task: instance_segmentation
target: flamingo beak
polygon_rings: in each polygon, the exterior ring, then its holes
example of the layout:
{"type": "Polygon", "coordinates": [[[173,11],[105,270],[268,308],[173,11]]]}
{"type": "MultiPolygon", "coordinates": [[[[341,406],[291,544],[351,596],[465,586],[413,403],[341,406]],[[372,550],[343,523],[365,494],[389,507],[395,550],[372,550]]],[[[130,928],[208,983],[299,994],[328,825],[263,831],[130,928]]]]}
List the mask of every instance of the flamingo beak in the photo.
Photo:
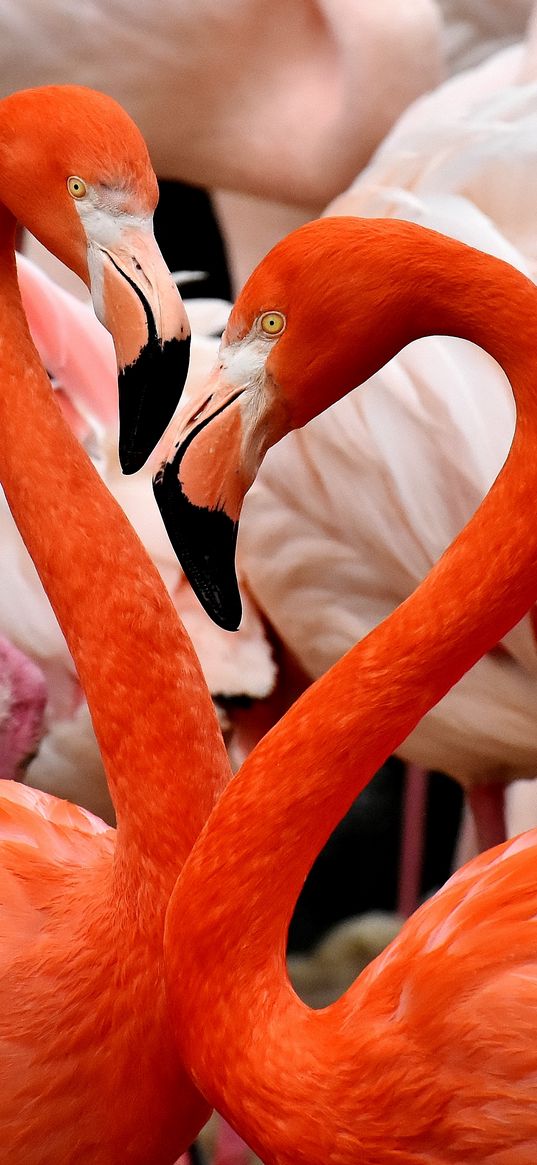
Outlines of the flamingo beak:
{"type": "Polygon", "coordinates": [[[190,347],[190,328],[181,297],[150,230],[124,230],[116,245],[108,247],[99,246],[89,259],[92,293],[96,314],[113,336],[118,364],[119,409],[119,457],[123,473],[132,474],[141,468],[165,431],[178,404],[188,371],[190,347]]]}
{"type": "Polygon", "coordinates": [[[244,497],[255,475],[246,473],[243,459],[244,436],[241,406],[242,389],[223,382],[217,370],[195,399],[187,401],[178,415],[178,425],[173,446],[154,479],[154,492],[170,541],[193,590],[207,613],[216,624],[226,630],[235,631],[240,626],[242,607],[235,567],[235,554],[239,518],[244,497]]]}

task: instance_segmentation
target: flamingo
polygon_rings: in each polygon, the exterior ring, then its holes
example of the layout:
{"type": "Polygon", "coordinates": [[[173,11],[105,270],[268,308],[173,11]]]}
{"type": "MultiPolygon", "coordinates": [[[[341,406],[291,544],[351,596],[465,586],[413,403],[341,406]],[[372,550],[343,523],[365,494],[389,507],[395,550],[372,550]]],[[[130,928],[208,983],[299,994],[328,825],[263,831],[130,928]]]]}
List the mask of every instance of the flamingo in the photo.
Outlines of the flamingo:
{"type": "MultiPolygon", "coordinates": [[[[318,677],[411,591],[475,509],[506,458],[514,424],[512,396],[501,370],[483,353],[449,337],[429,337],[405,351],[374,377],[365,392],[355,391],[270,452],[250,494],[241,524],[239,562],[257,602],[310,679],[318,677]],[[278,551],[268,572],[265,561],[276,542],[278,551]],[[428,490],[419,489],[420,472],[427,473],[428,490]],[[479,437],[486,417],[487,433],[479,437]]],[[[497,254],[535,276],[534,242],[531,234],[534,155],[527,144],[536,134],[537,84],[521,84],[537,42],[535,22],[525,43],[452,80],[408,109],[362,175],[327,209],[327,214],[409,217],[497,254]]],[[[449,773],[462,785],[475,825],[470,844],[485,850],[513,830],[513,802],[532,795],[519,782],[537,773],[535,612],[529,613],[504,641],[478,663],[421,722],[397,751],[406,762],[449,773]]],[[[526,820],[535,823],[535,809],[526,820]]]]}
{"type": "Polygon", "coordinates": [[[534,362],[537,349],[537,292],[532,282],[506,263],[413,223],[341,217],[311,222],[276,246],[252,276],[233,309],[215,371],[199,401],[185,413],[156,488],[173,536],[201,592],[224,621],[236,623],[240,601],[232,578],[232,549],[242,498],[268,444],[367,378],[416,336],[443,333],[461,336],[486,349],[509,375],[519,419],[507,463],[477,513],[410,598],[308,689],[257,746],[220,798],[182,870],[167,908],[165,942],[168,994],[179,1048],[196,1084],[267,1164],[424,1165],[452,1162],[531,1165],[537,1154],[537,1050],[533,1036],[537,1014],[537,831],[529,832],[472,860],[406,922],[399,936],[336,1002],[313,1012],[294,995],[285,968],[286,932],[303,879],[329,834],[372,775],[433,704],[530,609],[537,590],[537,547],[533,519],[537,441],[534,362]],[[203,573],[192,542],[198,517],[200,530],[218,538],[218,550],[203,573]],[[212,473],[200,473],[209,447],[212,473]]]}
{"type": "MultiPolygon", "coordinates": [[[[79,87],[53,87],[14,94],[0,104],[0,381],[0,477],[16,523],[34,561],[70,649],[88,701],[117,816],[117,833],[81,808],[8,780],[0,783],[0,898],[3,904],[0,949],[0,1144],[11,1165],[69,1165],[91,1161],[95,1165],[170,1165],[189,1144],[205,1120],[209,1107],[189,1080],[173,1041],[162,977],[162,940],[166,904],[181,865],[230,770],[214,710],[196,657],[156,569],[61,414],[30,337],[17,282],[14,249],[15,222],[17,218],[90,284],[94,301],[113,334],[126,393],[137,366],[131,364],[150,332],[152,392],[157,393],[157,376],[179,375],[174,356],[188,330],[181,301],[149,231],[156,186],[143,139],[126,114],[110,98],[79,87]]],[[[147,444],[135,425],[123,431],[126,456],[142,455],[147,444]]]]}
{"type": "MultiPolygon", "coordinates": [[[[512,395],[502,370],[482,351],[452,337],[429,337],[405,349],[362,388],[358,388],[302,429],[291,433],[268,454],[244,506],[237,556],[256,600],[311,680],[316,678],[410,594],[478,506],[507,456],[515,422],[512,395]],[[279,550],[267,572],[266,559],[276,543],[279,550]]],[[[512,830],[513,783],[537,774],[535,707],[537,696],[537,654],[531,612],[433,708],[398,749],[398,755],[408,763],[448,773],[462,786],[475,827],[475,843],[483,850],[500,841],[512,830]]],[[[401,190],[399,198],[391,191],[390,213],[451,234],[527,270],[521,255],[508,245],[492,224],[464,199],[430,194],[407,200],[401,190]]]]}
{"type": "MultiPolygon", "coordinates": [[[[62,86],[63,104],[59,109],[55,86],[41,88],[37,99],[34,90],[24,90],[2,100],[2,186],[8,210],[14,198],[22,221],[48,250],[56,244],[57,258],[68,259],[67,242],[78,239],[75,273],[85,281],[91,291],[96,315],[109,330],[114,327],[116,315],[124,313],[121,338],[116,345],[119,373],[119,449],[123,471],[133,473],[143,465],[172,417],[189,368],[190,328],[177,290],[153,236],[152,215],[157,199],[157,184],[146,153],[138,158],[135,178],[143,191],[142,198],[130,195],[127,177],[116,164],[115,187],[109,193],[105,159],[101,158],[98,181],[92,181],[93,158],[87,145],[87,175],[68,174],[66,187],[73,212],[67,240],[60,239],[60,252],[55,232],[58,198],[46,211],[31,194],[29,167],[34,160],[35,140],[50,111],[59,116],[53,140],[59,144],[65,119],[71,118],[71,132],[75,135],[75,118],[67,94],[75,105],[78,86],[62,86]],[[167,371],[157,400],[153,391],[153,368],[156,363],[167,371]],[[39,232],[32,229],[37,206],[39,232]],[[30,123],[39,102],[39,114],[33,127],[30,123]]],[[[90,140],[98,134],[98,107],[87,128],[90,140]]],[[[84,127],[79,125],[73,149],[84,137],[84,127]]],[[[107,169],[115,167],[111,149],[107,169]]],[[[44,171],[50,175],[54,165],[50,161],[44,171]]],[[[135,126],[126,141],[131,142],[135,126]]]]}
{"type": "MultiPolygon", "coordinates": [[[[507,455],[514,424],[512,397],[502,372],[483,353],[449,337],[429,337],[401,353],[362,390],[349,395],[301,431],[290,434],[267,458],[250,494],[241,526],[239,562],[257,601],[311,679],[315,679],[410,592],[476,508],[507,455]],[[279,550],[269,573],[263,564],[276,539],[279,550]],[[427,473],[428,490],[419,489],[420,473],[427,473]]],[[[531,191],[535,178],[535,153],[527,148],[537,133],[537,84],[521,80],[533,74],[537,27],[535,19],[526,42],[455,78],[408,109],[367,168],[325,213],[411,218],[506,259],[536,277],[531,191]]],[[[433,708],[397,751],[405,761],[449,773],[462,785],[473,822],[465,815],[463,849],[487,848],[519,829],[517,807],[523,800],[526,826],[535,823],[535,785],[520,780],[537,774],[535,614],[534,610],[433,708]]]]}

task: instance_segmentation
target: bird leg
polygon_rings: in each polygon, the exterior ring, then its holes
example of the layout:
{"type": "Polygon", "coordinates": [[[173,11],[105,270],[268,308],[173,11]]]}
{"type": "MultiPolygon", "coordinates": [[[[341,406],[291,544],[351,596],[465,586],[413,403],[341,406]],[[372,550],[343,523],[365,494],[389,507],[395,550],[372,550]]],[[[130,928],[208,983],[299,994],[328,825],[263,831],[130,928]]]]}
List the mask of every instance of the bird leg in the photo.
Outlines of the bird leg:
{"type": "Polygon", "coordinates": [[[478,852],[482,852],[507,840],[507,833],[505,809],[505,785],[500,782],[474,785],[467,793],[467,797],[475,825],[478,852]]]}

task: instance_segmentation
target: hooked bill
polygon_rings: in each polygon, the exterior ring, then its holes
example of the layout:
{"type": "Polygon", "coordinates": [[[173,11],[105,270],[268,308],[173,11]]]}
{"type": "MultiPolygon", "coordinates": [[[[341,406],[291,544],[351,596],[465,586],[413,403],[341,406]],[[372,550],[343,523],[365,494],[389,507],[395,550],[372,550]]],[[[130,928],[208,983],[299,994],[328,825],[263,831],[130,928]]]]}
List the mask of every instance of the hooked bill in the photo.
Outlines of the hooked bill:
{"type": "Polygon", "coordinates": [[[223,510],[200,507],[189,501],[182,488],[179,476],[180,462],[186,448],[185,443],[172,461],[165,462],[156,476],[153,485],[155,497],[166,529],[175,553],[194,592],[209,616],[224,630],[235,631],[239,628],[242,616],[242,606],[235,568],[235,555],[238,526],[223,510]]]}

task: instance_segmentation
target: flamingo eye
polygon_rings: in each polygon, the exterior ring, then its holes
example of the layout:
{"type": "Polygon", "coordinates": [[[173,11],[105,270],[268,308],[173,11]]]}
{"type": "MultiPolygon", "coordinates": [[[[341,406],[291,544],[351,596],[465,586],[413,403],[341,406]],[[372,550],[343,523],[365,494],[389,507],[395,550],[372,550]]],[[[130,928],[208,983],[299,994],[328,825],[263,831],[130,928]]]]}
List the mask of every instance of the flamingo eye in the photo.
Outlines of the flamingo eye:
{"type": "Polygon", "coordinates": [[[286,325],[286,320],[284,315],[277,310],[272,312],[265,312],[259,319],[258,324],[261,331],[268,336],[275,336],[280,334],[284,329],[286,325]]]}
{"type": "Polygon", "coordinates": [[[71,196],[76,199],[81,199],[86,195],[87,189],[86,184],[83,179],[77,176],[70,176],[67,180],[67,188],[71,196]]]}

